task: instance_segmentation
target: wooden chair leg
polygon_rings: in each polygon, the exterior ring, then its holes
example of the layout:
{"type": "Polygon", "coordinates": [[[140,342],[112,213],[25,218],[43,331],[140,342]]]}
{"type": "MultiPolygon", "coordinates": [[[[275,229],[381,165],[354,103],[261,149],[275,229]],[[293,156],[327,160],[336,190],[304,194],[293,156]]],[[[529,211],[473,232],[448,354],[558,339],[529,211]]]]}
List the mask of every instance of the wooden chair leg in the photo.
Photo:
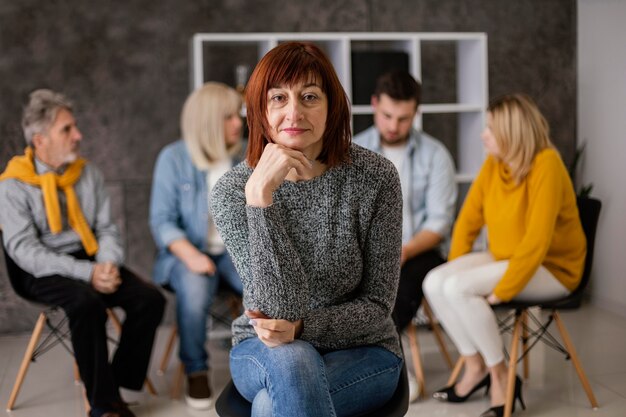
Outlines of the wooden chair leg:
{"type": "Polygon", "coordinates": [[[228,300],[229,311],[232,319],[234,320],[235,319],[241,315],[243,309],[242,304],[242,298],[238,296],[234,295],[230,295],[229,299],[228,300]]]}
{"type": "Polygon", "coordinates": [[[447,386],[450,386],[454,384],[457,380],[463,368],[465,362],[465,358],[461,356],[457,361],[455,365],[447,382],[447,386]]]}
{"type": "Polygon", "coordinates": [[[147,392],[154,396],[157,396],[158,394],[154,386],[151,381],[148,377],[146,377],[144,382],[147,392]]]}
{"type": "Polygon", "coordinates": [[[422,364],[420,351],[419,346],[417,339],[417,333],[415,325],[411,321],[406,328],[407,334],[409,338],[411,354],[416,378],[420,391],[420,397],[425,397],[425,381],[422,364]]]}
{"type": "Polygon", "coordinates": [[[89,416],[90,410],[91,410],[91,406],[88,400],[85,388],[83,387],[82,389],[82,393],[85,409],[87,415],[89,416]]]}
{"type": "MultiPolygon", "coordinates": [[[[528,318],[527,313],[523,315],[522,322],[522,353],[525,353],[527,351],[528,331],[528,318]]],[[[529,355],[525,354],[523,358],[523,376],[526,381],[529,377],[529,355]]]]}
{"type": "Polygon", "coordinates": [[[74,381],[76,385],[80,384],[81,381],[79,369],[77,364],[75,360],[74,359],[73,365],[74,381]]]}
{"type": "Polygon", "coordinates": [[[183,363],[179,361],[179,365],[175,373],[171,394],[171,399],[179,399],[180,395],[185,372],[183,363]]]}
{"type": "Polygon", "coordinates": [[[582,366],[570,337],[557,311],[553,312],[555,322],[558,328],[566,348],[585,391],[593,409],[597,409],[599,406],[582,366]]]}
{"type": "Polygon", "coordinates": [[[164,374],[167,367],[174,344],[178,335],[177,326],[173,326],[171,330],[170,335],[166,344],[166,347],[161,360],[159,368],[157,372],[160,376],[164,374]]]}
{"type": "Polygon", "coordinates": [[[453,363],[450,356],[445,343],[441,330],[439,323],[434,320],[434,316],[430,307],[428,303],[424,297],[422,304],[424,311],[430,323],[441,353],[445,361],[450,369],[453,369],[453,363]]]}
{"type": "MultiPolygon", "coordinates": [[[[107,310],[107,314],[118,334],[121,335],[122,331],[122,326],[121,322],[113,310],[109,308],[107,310]]],[[[146,378],[144,383],[148,392],[152,395],[157,395],[157,391],[155,390],[154,386],[148,376],[146,378]]]]}
{"type": "Polygon", "coordinates": [[[40,338],[44,326],[47,318],[45,312],[41,312],[37,320],[21,364],[7,405],[7,411],[11,411],[19,393],[22,384],[29,367],[32,357],[34,351],[40,338]]]}
{"type": "Polygon", "coordinates": [[[525,310],[521,312],[520,316],[516,317],[514,327],[510,350],[510,355],[508,369],[507,386],[505,404],[504,417],[511,417],[513,404],[515,400],[514,396],[516,376],[516,372],[518,353],[519,341],[521,333],[522,324],[524,321],[526,312],[525,310]]]}
{"type": "MultiPolygon", "coordinates": [[[[177,337],[178,337],[177,326],[173,326],[168,339],[165,350],[163,354],[158,372],[161,375],[163,375],[167,367],[173,347],[177,337]]],[[[178,399],[180,395],[182,384],[184,377],[184,366],[182,362],[179,362],[178,366],[175,372],[172,385],[171,394],[170,394],[172,399],[178,399]]]]}

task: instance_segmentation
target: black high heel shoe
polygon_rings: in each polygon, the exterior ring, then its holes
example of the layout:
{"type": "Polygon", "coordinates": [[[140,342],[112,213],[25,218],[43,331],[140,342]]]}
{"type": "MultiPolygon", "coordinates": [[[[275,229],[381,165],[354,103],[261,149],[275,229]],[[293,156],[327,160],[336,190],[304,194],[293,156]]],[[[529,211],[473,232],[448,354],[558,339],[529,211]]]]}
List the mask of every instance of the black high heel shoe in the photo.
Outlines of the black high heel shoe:
{"type": "Polygon", "coordinates": [[[486,396],[489,391],[491,382],[489,373],[484,378],[471,389],[465,396],[461,396],[457,395],[455,391],[454,384],[450,386],[445,387],[433,393],[433,398],[443,402],[447,402],[458,403],[464,402],[475,392],[483,387],[486,387],[485,394],[486,396]]]}
{"type": "MultiPolygon", "coordinates": [[[[522,380],[516,374],[514,395],[512,407],[512,412],[516,411],[515,410],[515,405],[518,399],[520,403],[523,410],[527,409],[522,397],[522,380]]],[[[504,417],[504,411],[505,405],[491,407],[480,415],[480,417],[504,417]]]]}

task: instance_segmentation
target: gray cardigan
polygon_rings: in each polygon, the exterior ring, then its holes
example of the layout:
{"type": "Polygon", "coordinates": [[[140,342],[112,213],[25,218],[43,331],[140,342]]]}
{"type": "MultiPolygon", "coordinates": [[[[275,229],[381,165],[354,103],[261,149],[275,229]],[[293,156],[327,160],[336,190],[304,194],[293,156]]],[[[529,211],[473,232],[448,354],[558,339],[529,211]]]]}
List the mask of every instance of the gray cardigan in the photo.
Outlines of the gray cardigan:
{"type": "MultiPolygon", "coordinates": [[[[211,209],[218,229],[241,277],[244,287],[244,305],[246,309],[259,310],[270,317],[293,321],[303,318],[304,328],[301,338],[319,349],[335,350],[366,345],[378,345],[401,357],[398,337],[391,316],[399,281],[402,220],[402,202],[400,182],[396,169],[387,159],[357,145],[351,145],[351,162],[334,167],[315,179],[295,183],[286,181],[274,192],[272,205],[265,208],[247,206],[244,189],[252,170],[246,162],[239,164],[221,178],[212,192],[211,209]]],[[[257,335],[243,314],[233,324],[233,344],[257,335]]]]}

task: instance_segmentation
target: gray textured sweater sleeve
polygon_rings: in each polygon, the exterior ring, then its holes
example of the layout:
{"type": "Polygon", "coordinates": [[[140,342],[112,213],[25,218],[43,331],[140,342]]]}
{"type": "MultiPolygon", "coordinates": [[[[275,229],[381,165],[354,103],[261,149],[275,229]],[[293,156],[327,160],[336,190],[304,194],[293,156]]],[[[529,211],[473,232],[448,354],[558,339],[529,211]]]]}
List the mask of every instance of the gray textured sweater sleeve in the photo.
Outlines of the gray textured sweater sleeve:
{"type": "Polygon", "coordinates": [[[248,225],[248,239],[251,258],[255,261],[250,264],[250,271],[251,287],[256,290],[252,299],[256,308],[272,318],[283,319],[293,321],[301,319],[306,315],[309,296],[308,284],[297,253],[285,228],[280,213],[280,203],[276,203],[265,208],[246,206],[248,225]]]}
{"type": "Polygon", "coordinates": [[[243,189],[248,176],[227,176],[218,182],[214,189],[211,200],[211,207],[217,228],[229,251],[244,285],[246,308],[260,311],[273,318],[292,320],[298,320],[305,315],[308,298],[305,276],[298,258],[281,221],[279,203],[265,208],[247,206],[243,189]]]}
{"type": "MultiPolygon", "coordinates": [[[[257,292],[254,287],[251,272],[251,260],[248,234],[249,236],[248,226],[249,222],[247,216],[244,189],[247,176],[243,174],[234,176],[231,172],[223,176],[217,183],[212,192],[210,200],[212,214],[217,228],[231,256],[242,281],[244,289],[244,299],[245,307],[249,309],[261,309],[253,300],[256,298],[257,292]]],[[[240,165],[234,171],[241,171],[240,165]]]]}

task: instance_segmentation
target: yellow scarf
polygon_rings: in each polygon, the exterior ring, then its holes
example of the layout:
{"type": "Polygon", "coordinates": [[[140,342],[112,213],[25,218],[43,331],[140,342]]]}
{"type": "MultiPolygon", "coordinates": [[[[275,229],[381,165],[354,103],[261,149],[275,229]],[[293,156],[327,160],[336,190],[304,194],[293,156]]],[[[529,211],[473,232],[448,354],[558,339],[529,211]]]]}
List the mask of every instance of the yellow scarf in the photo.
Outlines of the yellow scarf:
{"type": "Polygon", "coordinates": [[[0,176],[0,181],[12,178],[41,188],[49,227],[52,233],[56,234],[62,231],[61,215],[57,189],[62,189],[66,195],[68,216],[69,223],[79,236],[84,248],[88,255],[94,255],[98,250],[98,243],[83,214],[73,186],[79,179],[86,161],[81,158],[70,164],[61,176],[51,171],[41,175],[36,174],[32,147],[26,147],[24,156],[15,156],[9,162],[6,169],[0,176]]]}

